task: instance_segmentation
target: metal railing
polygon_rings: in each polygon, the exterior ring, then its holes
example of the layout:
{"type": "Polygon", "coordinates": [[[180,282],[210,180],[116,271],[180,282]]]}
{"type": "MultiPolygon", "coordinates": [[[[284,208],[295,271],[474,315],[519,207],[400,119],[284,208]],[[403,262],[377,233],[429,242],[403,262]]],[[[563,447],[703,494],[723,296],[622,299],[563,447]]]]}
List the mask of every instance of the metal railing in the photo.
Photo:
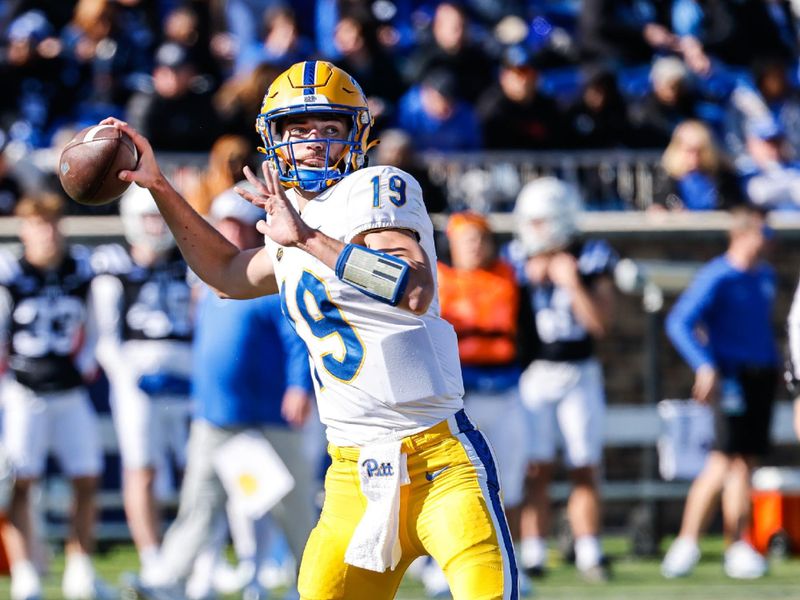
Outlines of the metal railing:
{"type": "MultiPolygon", "coordinates": [[[[540,175],[554,175],[578,186],[582,191],[588,208],[592,210],[617,210],[646,209],[651,203],[655,178],[658,172],[662,150],[614,150],[548,151],[484,151],[464,153],[445,153],[425,152],[420,155],[420,161],[426,168],[432,182],[443,187],[451,207],[455,210],[469,208],[482,212],[506,212],[512,207],[515,197],[524,184],[540,175]]],[[[23,157],[17,157],[15,168],[29,186],[37,187],[45,174],[53,173],[59,156],[55,149],[43,149],[23,157]]],[[[202,171],[207,165],[208,153],[159,153],[159,162],[178,187],[181,183],[181,178],[191,171],[202,171]]]]}
{"type": "Polygon", "coordinates": [[[504,212],[510,210],[521,187],[530,180],[543,175],[554,175],[580,187],[588,209],[595,210],[616,210],[645,209],[650,206],[662,150],[587,150],[583,151],[536,151],[456,153],[423,153],[422,158],[432,182],[444,186],[451,207],[455,209],[469,208],[481,212],[504,212]]]}

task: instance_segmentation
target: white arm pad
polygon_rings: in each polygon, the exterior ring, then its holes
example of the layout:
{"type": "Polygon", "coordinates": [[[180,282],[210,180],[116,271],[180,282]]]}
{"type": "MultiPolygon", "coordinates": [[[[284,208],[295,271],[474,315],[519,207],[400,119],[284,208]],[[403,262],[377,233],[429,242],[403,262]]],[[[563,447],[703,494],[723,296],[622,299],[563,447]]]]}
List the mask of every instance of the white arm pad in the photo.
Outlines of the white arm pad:
{"type": "Polygon", "coordinates": [[[403,295],[408,279],[408,264],[402,260],[390,254],[374,250],[355,244],[347,244],[339,256],[335,268],[336,275],[339,279],[351,285],[366,295],[391,305],[397,305],[403,295]]]}

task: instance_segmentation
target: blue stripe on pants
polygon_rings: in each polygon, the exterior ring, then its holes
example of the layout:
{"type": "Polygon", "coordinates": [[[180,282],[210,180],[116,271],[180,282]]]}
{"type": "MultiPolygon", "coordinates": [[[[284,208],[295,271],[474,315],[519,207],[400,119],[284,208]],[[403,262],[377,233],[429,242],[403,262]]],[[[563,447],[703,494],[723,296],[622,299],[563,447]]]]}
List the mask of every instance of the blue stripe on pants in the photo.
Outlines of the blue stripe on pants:
{"type": "Polygon", "coordinates": [[[463,409],[454,414],[460,432],[464,434],[472,445],[486,470],[488,487],[493,510],[498,517],[499,532],[510,562],[511,590],[511,598],[515,599],[519,597],[518,584],[518,572],[514,552],[513,544],[500,497],[500,485],[496,467],[491,450],[483,434],[475,429],[463,409]]]}

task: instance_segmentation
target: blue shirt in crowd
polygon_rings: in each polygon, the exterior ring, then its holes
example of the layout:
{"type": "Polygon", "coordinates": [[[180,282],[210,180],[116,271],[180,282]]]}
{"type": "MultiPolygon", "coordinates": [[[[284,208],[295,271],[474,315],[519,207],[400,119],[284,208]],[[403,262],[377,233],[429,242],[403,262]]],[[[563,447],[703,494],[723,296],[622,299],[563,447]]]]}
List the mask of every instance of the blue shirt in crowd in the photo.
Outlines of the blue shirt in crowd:
{"type": "Polygon", "coordinates": [[[464,101],[456,100],[449,118],[441,120],[427,113],[422,105],[421,86],[414,86],[399,100],[397,119],[398,126],[405,130],[413,137],[416,147],[421,150],[452,151],[480,150],[482,144],[480,124],[473,107],[464,101]]]}
{"type": "Polygon", "coordinates": [[[192,396],[195,407],[195,417],[205,420],[219,427],[271,424],[287,424],[280,413],[283,394],[288,386],[297,386],[310,392],[312,388],[307,351],[303,342],[296,334],[281,312],[278,294],[247,300],[220,299],[205,287],[198,302],[195,334],[193,345],[193,369],[192,396]]]}
{"type": "Polygon", "coordinates": [[[702,365],[711,365],[725,374],[732,374],[739,366],[765,367],[778,365],[779,358],[771,322],[771,315],[776,292],[776,280],[774,270],[765,262],[748,271],[738,270],[724,255],[714,259],[704,266],[681,296],[667,318],[666,330],[674,346],[695,371],[702,365]],[[695,331],[699,325],[705,329],[707,342],[702,344],[695,331]]]}

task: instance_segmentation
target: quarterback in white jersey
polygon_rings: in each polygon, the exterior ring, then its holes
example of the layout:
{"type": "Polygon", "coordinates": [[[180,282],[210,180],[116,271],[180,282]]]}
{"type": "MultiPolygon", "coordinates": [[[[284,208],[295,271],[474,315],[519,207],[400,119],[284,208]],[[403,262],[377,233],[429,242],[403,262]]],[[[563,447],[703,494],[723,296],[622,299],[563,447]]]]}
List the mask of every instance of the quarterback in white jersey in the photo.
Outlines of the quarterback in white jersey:
{"type": "MultiPolygon", "coordinates": [[[[326,426],[328,441],[341,445],[360,445],[404,437],[428,428],[445,419],[462,407],[463,390],[455,334],[452,326],[439,316],[438,298],[434,298],[425,313],[418,315],[373,299],[337,277],[335,272],[313,256],[297,248],[283,248],[267,237],[267,247],[274,260],[276,276],[280,283],[284,310],[307,345],[322,401],[319,405],[320,418],[326,426]]],[[[346,244],[366,231],[389,227],[407,230],[416,234],[425,253],[435,261],[432,225],[422,200],[419,184],[408,174],[393,167],[383,166],[362,169],[321,193],[303,209],[303,220],[310,226],[346,244]]],[[[295,193],[290,190],[287,195],[296,208],[297,202],[295,193]]]]}
{"type": "Polygon", "coordinates": [[[115,125],[130,135],[142,156],[136,171],[122,171],[119,176],[150,190],[192,270],[223,296],[245,298],[280,292],[284,311],[307,346],[313,368],[320,414],[327,428],[332,463],[325,478],[325,506],[304,550],[298,583],[300,598],[364,600],[393,599],[407,566],[418,557],[429,553],[443,568],[455,599],[518,598],[518,576],[508,527],[503,511],[497,468],[488,442],[462,410],[462,387],[455,335],[451,326],[441,319],[436,298],[435,255],[431,223],[425,212],[418,183],[407,173],[388,167],[365,168],[372,119],[361,87],[345,72],[324,60],[296,63],[273,81],[266,93],[256,127],[264,141],[263,181],[245,167],[245,175],[256,191],[237,189],[240,195],[267,212],[257,227],[268,238],[265,248],[241,252],[223,238],[178,195],[161,172],[148,141],[126,124],[110,117],[102,123],[115,125]]]}

